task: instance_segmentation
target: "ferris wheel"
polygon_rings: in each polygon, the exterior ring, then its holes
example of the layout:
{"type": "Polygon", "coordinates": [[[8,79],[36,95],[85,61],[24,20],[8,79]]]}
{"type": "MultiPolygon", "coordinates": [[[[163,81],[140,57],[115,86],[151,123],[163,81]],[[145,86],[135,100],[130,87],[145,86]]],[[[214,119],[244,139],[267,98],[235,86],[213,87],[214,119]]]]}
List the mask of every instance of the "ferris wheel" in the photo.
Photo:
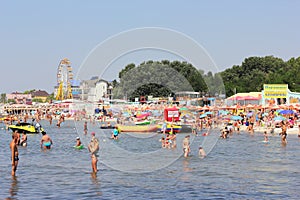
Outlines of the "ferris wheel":
{"type": "Polygon", "coordinates": [[[73,79],[73,73],[71,65],[70,66],[71,62],[66,58],[64,58],[64,59],[60,61],[57,71],[57,81],[58,89],[56,97],[57,100],[62,100],[67,98],[72,98],[72,92],[71,83],[73,79]]]}

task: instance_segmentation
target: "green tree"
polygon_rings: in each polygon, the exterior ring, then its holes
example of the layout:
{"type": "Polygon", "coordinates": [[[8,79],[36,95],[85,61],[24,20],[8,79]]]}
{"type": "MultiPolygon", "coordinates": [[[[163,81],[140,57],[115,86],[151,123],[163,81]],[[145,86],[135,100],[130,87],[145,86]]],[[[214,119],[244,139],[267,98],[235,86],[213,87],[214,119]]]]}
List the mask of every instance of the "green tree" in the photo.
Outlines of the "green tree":
{"type": "Polygon", "coordinates": [[[7,99],[6,101],[6,94],[4,93],[2,93],[0,99],[1,97],[0,102],[2,103],[6,103],[7,99]]]}

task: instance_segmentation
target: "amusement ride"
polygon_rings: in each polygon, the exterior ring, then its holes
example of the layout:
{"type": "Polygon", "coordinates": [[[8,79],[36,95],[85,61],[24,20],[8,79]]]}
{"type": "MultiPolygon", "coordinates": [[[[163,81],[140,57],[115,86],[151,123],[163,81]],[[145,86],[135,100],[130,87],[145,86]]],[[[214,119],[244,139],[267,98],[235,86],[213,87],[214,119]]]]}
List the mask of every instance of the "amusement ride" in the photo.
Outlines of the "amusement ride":
{"type": "Polygon", "coordinates": [[[71,64],[70,66],[71,62],[66,58],[65,58],[60,61],[57,71],[57,80],[58,88],[56,98],[56,100],[72,99],[73,98],[72,93],[71,81],[73,80],[73,74],[71,64]]]}

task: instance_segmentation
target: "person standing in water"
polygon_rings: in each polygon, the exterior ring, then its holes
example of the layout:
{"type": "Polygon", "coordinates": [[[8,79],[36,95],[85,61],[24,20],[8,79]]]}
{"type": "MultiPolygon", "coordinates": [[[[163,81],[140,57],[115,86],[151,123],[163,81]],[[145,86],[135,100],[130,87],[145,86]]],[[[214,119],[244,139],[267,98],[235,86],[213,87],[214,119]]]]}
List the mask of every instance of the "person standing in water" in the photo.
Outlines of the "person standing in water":
{"type": "Polygon", "coordinates": [[[188,157],[188,155],[190,152],[190,140],[189,142],[190,135],[187,135],[183,140],[183,147],[184,157],[188,157]]]}
{"type": "Polygon", "coordinates": [[[87,127],[87,121],[85,121],[84,126],[84,134],[86,135],[88,130],[87,127]]]}
{"type": "Polygon", "coordinates": [[[24,130],[21,138],[20,145],[26,147],[27,145],[27,136],[25,131],[24,130]]]}
{"type": "Polygon", "coordinates": [[[199,153],[198,151],[199,156],[203,158],[206,157],[206,154],[203,148],[201,147],[199,147],[199,153]]]}
{"type": "Polygon", "coordinates": [[[286,140],[287,136],[287,128],[285,122],[282,121],[281,124],[282,132],[280,133],[281,137],[281,140],[282,144],[287,144],[287,138],[286,140]]]}
{"type": "Polygon", "coordinates": [[[95,132],[91,132],[92,138],[88,146],[88,149],[90,153],[91,151],[91,155],[92,163],[91,161],[92,167],[92,169],[94,173],[97,173],[97,167],[98,157],[97,159],[98,155],[99,147],[99,142],[97,138],[95,136],[95,132]]]}
{"type": "Polygon", "coordinates": [[[51,146],[53,143],[52,139],[46,134],[47,133],[43,131],[42,134],[43,135],[40,143],[41,147],[41,148],[46,149],[51,149],[51,146]]]}
{"type": "Polygon", "coordinates": [[[14,176],[15,176],[15,174],[17,169],[19,158],[17,143],[18,137],[15,131],[12,135],[12,141],[10,143],[11,156],[12,164],[12,168],[11,175],[14,176]]]}
{"type": "Polygon", "coordinates": [[[264,131],[264,142],[268,142],[268,136],[267,131],[264,131]]]}

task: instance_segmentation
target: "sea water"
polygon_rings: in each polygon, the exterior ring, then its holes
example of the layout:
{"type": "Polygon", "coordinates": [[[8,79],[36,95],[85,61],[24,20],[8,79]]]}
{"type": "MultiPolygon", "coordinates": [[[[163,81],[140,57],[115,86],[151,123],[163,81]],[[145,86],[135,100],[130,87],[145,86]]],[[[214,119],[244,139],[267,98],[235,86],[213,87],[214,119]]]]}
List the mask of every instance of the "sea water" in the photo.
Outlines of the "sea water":
{"type": "Polygon", "coordinates": [[[58,129],[54,123],[51,127],[47,121],[42,121],[41,123],[53,141],[52,149],[45,151],[40,149],[41,134],[28,135],[28,147],[19,147],[20,159],[16,177],[11,176],[11,165],[9,145],[11,134],[3,128],[3,124],[0,124],[0,199],[122,199],[299,199],[300,147],[300,142],[296,135],[288,135],[288,145],[282,147],[279,136],[271,136],[268,144],[263,143],[263,134],[256,133],[252,136],[243,132],[239,135],[235,134],[228,139],[218,139],[219,130],[211,131],[208,136],[191,136],[191,152],[188,158],[182,157],[182,140],[188,133],[177,134],[177,149],[162,149],[160,141],[162,135],[153,133],[147,134],[128,133],[119,135],[119,140],[110,140],[111,130],[101,130],[99,124],[88,123],[88,135],[83,135],[83,122],[66,121],[58,129]],[[87,149],[79,150],[73,148],[76,142],[76,137],[79,136],[86,147],[90,139],[90,134],[93,130],[100,142],[100,149],[97,175],[91,173],[91,158],[87,149]],[[202,146],[207,153],[207,157],[203,158],[198,156],[198,146],[202,146]]]}

